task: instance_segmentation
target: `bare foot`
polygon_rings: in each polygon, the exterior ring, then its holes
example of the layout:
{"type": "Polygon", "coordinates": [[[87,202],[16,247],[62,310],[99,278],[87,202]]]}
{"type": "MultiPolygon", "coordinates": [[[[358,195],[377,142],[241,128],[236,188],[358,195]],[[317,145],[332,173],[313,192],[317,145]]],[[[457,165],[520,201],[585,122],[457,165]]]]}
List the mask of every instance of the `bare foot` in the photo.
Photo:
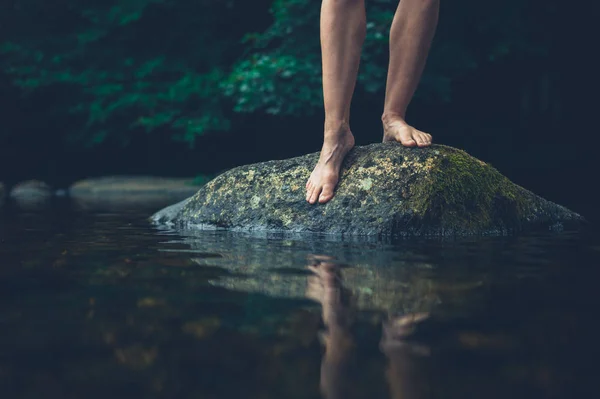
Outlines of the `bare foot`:
{"type": "Polygon", "coordinates": [[[429,134],[416,129],[406,123],[404,119],[397,115],[393,115],[383,114],[382,119],[384,133],[383,142],[396,141],[408,147],[415,147],[413,146],[423,147],[430,146],[432,141],[432,136],[429,134]]]}
{"type": "Polygon", "coordinates": [[[347,123],[332,128],[326,124],[324,143],[319,160],[306,185],[306,199],[309,203],[314,204],[318,201],[320,203],[325,203],[333,198],[335,188],[339,179],[339,172],[343,161],[346,155],[354,145],[354,138],[347,123]]]}

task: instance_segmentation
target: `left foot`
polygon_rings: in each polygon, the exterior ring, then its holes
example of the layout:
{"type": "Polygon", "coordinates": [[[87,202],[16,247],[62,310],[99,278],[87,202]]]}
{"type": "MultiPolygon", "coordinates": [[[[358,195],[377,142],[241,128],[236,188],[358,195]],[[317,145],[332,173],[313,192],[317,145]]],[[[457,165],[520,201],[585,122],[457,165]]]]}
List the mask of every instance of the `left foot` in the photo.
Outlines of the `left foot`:
{"type": "Polygon", "coordinates": [[[384,131],[383,142],[394,141],[398,142],[408,147],[426,147],[431,145],[432,140],[432,136],[429,134],[416,129],[406,123],[404,119],[397,115],[393,115],[383,114],[382,119],[383,127],[384,131]]]}

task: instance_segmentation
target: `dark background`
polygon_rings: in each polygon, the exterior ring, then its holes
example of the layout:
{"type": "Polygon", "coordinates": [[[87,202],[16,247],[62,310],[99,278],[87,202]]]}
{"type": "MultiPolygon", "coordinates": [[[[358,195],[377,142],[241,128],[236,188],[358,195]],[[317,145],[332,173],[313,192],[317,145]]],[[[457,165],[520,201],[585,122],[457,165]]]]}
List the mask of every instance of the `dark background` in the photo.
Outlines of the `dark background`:
{"type": "MultiPolygon", "coordinates": [[[[527,24],[538,24],[550,51],[542,55],[510,54],[499,61],[483,65],[472,72],[452,79],[452,96],[449,102],[416,98],[410,106],[408,117],[410,123],[433,134],[434,142],[458,147],[491,164],[515,182],[546,198],[564,205],[595,221],[599,219],[597,182],[599,162],[598,145],[596,70],[593,51],[598,47],[594,42],[597,4],[585,6],[551,0],[546,2],[530,1],[532,8],[554,7],[556,11],[543,21],[527,20],[527,24]],[[529,104],[524,104],[524,90],[528,92],[529,104]]],[[[320,150],[323,117],[320,111],[310,115],[269,115],[262,112],[228,113],[232,124],[227,131],[206,132],[195,139],[193,148],[187,143],[173,140],[168,131],[151,134],[141,131],[123,131],[129,138],[127,145],[117,144],[115,140],[107,139],[92,146],[71,144],[65,138],[74,128],[78,130],[81,124],[78,118],[50,111],[62,104],[60,96],[67,95],[61,88],[43,88],[28,96],[6,69],[15,61],[9,55],[1,54],[4,71],[0,75],[0,180],[9,185],[28,179],[41,179],[56,188],[65,188],[75,181],[87,177],[118,174],[177,176],[211,175],[241,164],[295,156],[320,150]]],[[[359,146],[381,139],[380,115],[383,99],[382,93],[368,93],[359,86],[353,100],[352,127],[359,146]]],[[[243,32],[260,32],[272,24],[274,17],[267,12],[272,1],[259,1],[249,5],[234,1],[232,27],[213,34],[230,35],[237,44],[243,32]]],[[[14,40],[32,35],[31,31],[14,29],[5,12],[0,28],[14,40]]],[[[463,12],[443,3],[440,23],[463,12]]],[[[244,45],[238,45],[231,62],[244,57],[244,45]]],[[[14,10],[16,2],[3,0],[4,10],[14,10]]],[[[28,10],[34,9],[36,2],[30,2],[28,10]]]]}

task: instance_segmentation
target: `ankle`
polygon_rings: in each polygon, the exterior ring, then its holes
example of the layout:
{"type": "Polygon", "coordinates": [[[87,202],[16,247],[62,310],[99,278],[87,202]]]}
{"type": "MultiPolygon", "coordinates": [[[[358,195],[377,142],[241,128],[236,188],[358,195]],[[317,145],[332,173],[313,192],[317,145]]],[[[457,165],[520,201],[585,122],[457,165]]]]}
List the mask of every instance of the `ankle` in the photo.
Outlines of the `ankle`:
{"type": "Polygon", "coordinates": [[[325,118],[324,129],[325,133],[334,133],[345,132],[350,131],[349,123],[348,120],[342,119],[329,119],[325,118]]]}
{"type": "Polygon", "coordinates": [[[334,146],[342,145],[342,147],[353,147],[355,142],[353,134],[349,130],[345,131],[343,130],[340,131],[325,132],[323,143],[323,146],[328,148],[334,146]]]}
{"type": "Polygon", "coordinates": [[[405,122],[405,113],[401,113],[389,111],[384,111],[382,115],[381,119],[383,123],[387,123],[400,120],[405,122]]]}

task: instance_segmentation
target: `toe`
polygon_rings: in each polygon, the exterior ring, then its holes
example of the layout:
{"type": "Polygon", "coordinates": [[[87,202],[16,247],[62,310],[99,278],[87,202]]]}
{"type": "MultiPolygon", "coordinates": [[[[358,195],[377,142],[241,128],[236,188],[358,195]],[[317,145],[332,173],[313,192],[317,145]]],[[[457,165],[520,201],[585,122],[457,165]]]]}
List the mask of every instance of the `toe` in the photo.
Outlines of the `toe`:
{"type": "Polygon", "coordinates": [[[412,138],[405,138],[407,139],[401,138],[400,142],[405,146],[409,147],[413,147],[417,145],[417,142],[412,138]]]}
{"type": "Polygon", "coordinates": [[[316,203],[319,196],[321,192],[321,188],[320,187],[316,187],[318,188],[313,189],[309,200],[309,203],[314,204],[316,203]]]}
{"type": "Polygon", "coordinates": [[[324,186],[320,196],[319,197],[319,203],[323,204],[324,203],[328,202],[333,196],[334,192],[334,186],[330,184],[329,184],[324,185],[324,186]]]}
{"type": "Polygon", "coordinates": [[[411,130],[412,129],[403,129],[398,132],[398,134],[399,140],[401,144],[408,147],[412,147],[417,146],[417,142],[415,138],[415,136],[411,130]]]}
{"type": "Polygon", "coordinates": [[[418,131],[415,135],[419,147],[424,147],[429,145],[427,141],[427,137],[426,137],[425,133],[419,132],[418,131]]]}
{"type": "Polygon", "coordinates": [[[306,193],[306,201],[310,202],[310,200],[312,196],[313,190],[314,192],[314,188],[311,184],[310,186],[306,193]]]}

